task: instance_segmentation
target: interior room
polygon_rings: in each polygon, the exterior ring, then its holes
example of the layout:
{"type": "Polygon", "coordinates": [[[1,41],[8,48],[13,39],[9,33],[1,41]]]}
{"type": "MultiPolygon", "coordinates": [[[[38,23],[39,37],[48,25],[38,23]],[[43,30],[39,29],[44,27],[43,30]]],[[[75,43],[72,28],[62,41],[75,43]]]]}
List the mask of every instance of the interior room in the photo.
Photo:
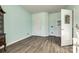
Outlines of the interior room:
{"type": "Polygon", "coordinates": [[[75,50],[74,52],[78,52],[77,48],[78,49],[77,45],[76,45],[78,41],[77,35],[75,31],[76,31],[76,27],[78,30],[79,26],[78,19],[77,15],[79,14],[79,6],[75,5],[76,6],[68,5],[1,5],[0,8],[0,16],[1,14],[0,19],[1,19],[3,23],[1,23],[3,27],[2,28],[4,29],[0,29],[0,34],[1,32],[0,37],[1,35],[0,40],[1,38],[0,44],[1,42],[0,47],[0,52],[3,53],[73,53],[73,49],[75,50]],[[4,43],[1,43],[2,42],[4,43]]]}

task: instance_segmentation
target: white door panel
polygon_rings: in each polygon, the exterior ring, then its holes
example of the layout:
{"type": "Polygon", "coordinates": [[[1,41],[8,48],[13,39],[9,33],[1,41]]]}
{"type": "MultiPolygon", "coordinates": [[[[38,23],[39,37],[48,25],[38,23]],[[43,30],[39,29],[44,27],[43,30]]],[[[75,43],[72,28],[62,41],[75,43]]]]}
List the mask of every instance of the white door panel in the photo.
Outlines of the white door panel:
{"type": "Polygon", "coordinates": [[[35,14],[32,24],[33,22],[32,26],[33,30],[32,33],[33,31],[33,35],[41,36],[40,35],[41,26],[40,23],[41,25],[40,18],[37,14],[37,17],[35,14]],[[35,18],[35,16],[36,16],[36,17],[35,18]]]}
{"type": "Polygon", "coordinates": [[[61,46],[70,45],[72,44],[72,10],[61,9],[61,46]],[[65,20],[66,15],[71,16],[69,17],[70,21],[68,24],[65,20]]]}

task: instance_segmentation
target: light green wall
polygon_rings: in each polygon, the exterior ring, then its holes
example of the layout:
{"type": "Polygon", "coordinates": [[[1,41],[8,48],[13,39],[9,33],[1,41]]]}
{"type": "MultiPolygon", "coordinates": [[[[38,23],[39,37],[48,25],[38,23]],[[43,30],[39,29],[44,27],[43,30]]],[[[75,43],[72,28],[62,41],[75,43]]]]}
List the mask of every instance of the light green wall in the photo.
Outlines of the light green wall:
{"type": "Polygon", "coordinates": [[[4,5],[2,6],[3,10],[7,13],[4,15],[4,29],[6,34],[7,44],[11,44],[10,43],[18,40],[24,37],[26,37],[30,36],[31,34],[32,25],[31,27],[32,23],[31,18],[31,13],[30,13],[21,7],[22,6],[16,5],[18,6],[14,5],[4,5]],[[29,35],[28,34],[29,32],[29,35]]]}
{"type": "Polygon", "coordinates": [[[61,20],[61,16],[60,12],[56,12],[58,13],[49,13],[49,18],[48,23],[49,35],[56,36],[56,35],[61,36],[57,34],[57,30],[58,32],[59,30],[57,26],[57,21],[60,20],[61,20]],[[53,28],[50,27],[53,26],[53,28]],[[52,34],[52,32],[53,32],[53,33],[52,34]]]}
{"type": "Polygon", "coordinates": [[[73,26],[74,32],[73,33],[75,38],[76,36],[76,27],[75,27],[77,23],[79,26],[79,5],[71,5],[69,6],[68,6],[65,8],[73,10],[73,19],[74,17],[73,22],[74,20],[73,26]]]}

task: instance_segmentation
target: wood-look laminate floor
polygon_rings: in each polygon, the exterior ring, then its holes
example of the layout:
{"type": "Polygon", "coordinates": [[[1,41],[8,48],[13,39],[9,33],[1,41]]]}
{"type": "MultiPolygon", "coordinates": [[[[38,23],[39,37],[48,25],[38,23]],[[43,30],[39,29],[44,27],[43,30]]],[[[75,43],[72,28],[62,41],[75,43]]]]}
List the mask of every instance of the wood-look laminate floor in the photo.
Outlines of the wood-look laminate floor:
{"type": "Polygon", "coordinates": [[[60,42],[60,38],[50,37],[44,37],[32,36],[32,37],[22,40],[7,47],[7,49],[6,53],[72,53],[73,52],[73,48],[74,47],[70,46],[61,47],[60,44],[61,40],[60,42]]]}

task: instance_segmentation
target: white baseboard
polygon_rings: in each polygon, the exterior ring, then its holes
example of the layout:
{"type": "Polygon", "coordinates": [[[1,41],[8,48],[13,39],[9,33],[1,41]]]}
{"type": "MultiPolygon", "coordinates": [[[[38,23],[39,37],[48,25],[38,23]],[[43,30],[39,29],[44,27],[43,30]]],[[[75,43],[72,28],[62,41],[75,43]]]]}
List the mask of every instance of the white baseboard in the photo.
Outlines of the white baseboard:
{"type": "Polygon", "coordinates": [[[49,36],[47,35],[41,35],[39,36],[45,37],[49,36]]]}
{"type": "Polygon", "coordinates": [[[7,46],[11,45],[11,44],[15,43],[24,39],[32,36],[33,35],[29,35],[24,37],[23,37],[17,40],[7,44],[7,46]]]}
{"type": "Polygon", "coordinates": [[[61,45],[62,46],[72,45],[73,44],[72,40],[66,40],[62,42],[61,45]]]}
{"type": "Polygon", "coordinates": [[[73,44],[75,45],[77,41],[78,38],[73,38],[73,44]]]}
{"type": "MultiPolygon", "coordinates": [[[[30,35],[26,36],[15,41],[8,43],[6,46],[12,45],[13,44],[24,39],[32,36],[33,35],[30,35]]],[[[1,49],[5,46],[1,46],[0,49],[1,49]]]]}
{"type": "Polygon", "coordinates": [[[45,37],[50,35],[38,35],[32,34],[32,36],[38,36],[45,37]]]}

